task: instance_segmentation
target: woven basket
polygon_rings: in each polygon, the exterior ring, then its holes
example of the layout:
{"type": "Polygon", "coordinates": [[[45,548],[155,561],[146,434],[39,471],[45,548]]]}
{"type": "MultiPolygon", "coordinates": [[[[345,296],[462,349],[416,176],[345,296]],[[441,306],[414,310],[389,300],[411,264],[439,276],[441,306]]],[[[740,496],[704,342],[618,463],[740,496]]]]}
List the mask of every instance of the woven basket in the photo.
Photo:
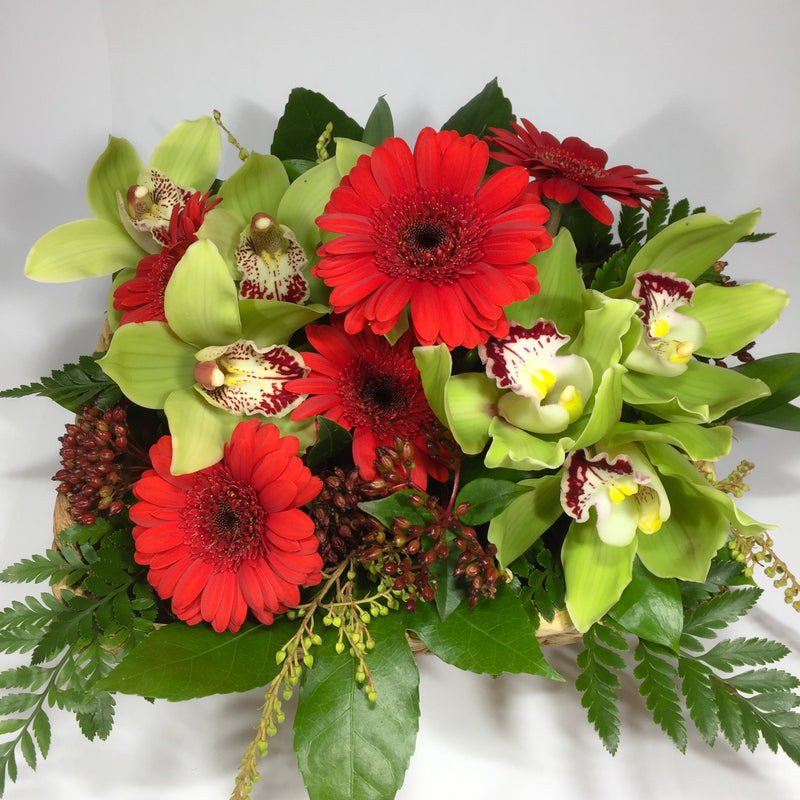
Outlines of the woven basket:
{"type": "MultiPolygon", "coordinates": [[[[557,611],[552,622],[540,617],[537,633],[537,637],[541,644],[547,646],[559,646],[573,643],[581,639],[581,634],[574,626],[566,610],[562,609],[557,611]]],[[[69,512],[69,503],[66,496],[59,494],[55,501],[53,525],[54,539],[54,548],[59,550],[58,535],[75,522],[69,512]]],[[[111,335],[111,330],[106,319],[97,344],[96,351],[102,352],[107,351],[111,335]]],[[[428,652],[424,644],[416,637],[408,636],[413,654],[418,655],[428,652]]],[[[53,593],[60,602],[60,590],[68,587],[65,581],[52,586],[53,593]]],[[[71,592],[81,594],[80,587],[69,586],[71,592]]]]}

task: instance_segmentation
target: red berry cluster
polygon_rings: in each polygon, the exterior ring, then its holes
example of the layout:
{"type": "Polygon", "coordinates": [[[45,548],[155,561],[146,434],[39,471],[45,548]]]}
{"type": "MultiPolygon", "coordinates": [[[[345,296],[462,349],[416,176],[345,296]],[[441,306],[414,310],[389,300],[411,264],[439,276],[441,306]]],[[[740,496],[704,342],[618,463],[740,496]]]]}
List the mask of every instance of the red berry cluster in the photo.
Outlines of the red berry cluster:
{"type": "MultiPolygon", "coordinates": [[[[430,603],[435,597],[435,580],[429,569],[434,562],[447,560],[450,553],[450,541],[461,552],[453,571],[455,576],[469,580],[469,605],[473,608],[481,596],[493,597],[499,584],[505,582],[507,575],[498,569],[495,559],[496,547],[492,544],[482,545],[473,527],[465,526],[460,519],[468,510],[468,504],[461,504],[453,511],[442,506],[437,498],[417,490],[409,498],[412,505],[426,509],[432,520],[428,525],[414,525],[402,516],[394,519],[391,530],[378,529],[368,532],[359,553],[360,562],[366,567],[378,565],[381,573],[389,579],[391,587],[405,597],[405,607],[410,612],[415,611],[418,598],[430,603]]],[[[413,452],[409,444],[395,441],[394,447],[378,447],[376,465],[380,477],[369,484],[374,489],[395,490],[408,486],[413,452]]]]}
{"type": "Polygon", "coordinates": [[[118,404],[101,410],[93,404],[81,406],[76,422],[66,425],[66,433],[60,437],[62,469],[58,470],[53,479],[60,482],[57,491],[67,496],[72,517],[81,524],[88,525],[95,523],[97,515],[115,515],[124,511],[124,502],[120,499],[131,483],[130,477],[123,468],[120,461],[128,446],[127,410],[118,404]]]}

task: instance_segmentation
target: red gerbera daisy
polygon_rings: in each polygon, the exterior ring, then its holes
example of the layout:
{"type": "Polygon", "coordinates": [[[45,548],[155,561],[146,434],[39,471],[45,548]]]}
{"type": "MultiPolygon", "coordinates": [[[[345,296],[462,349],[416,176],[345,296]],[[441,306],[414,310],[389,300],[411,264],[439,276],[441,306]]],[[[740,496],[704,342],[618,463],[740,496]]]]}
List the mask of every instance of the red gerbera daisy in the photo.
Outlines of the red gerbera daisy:
{"type": "Polygon", "coordinates": [[[311,394],[291,414],[291,419],[298,420],[321,414],[353,432],[353,459],[363,478],[368,481],[375,477],[375,447],[392,445],[396,436],[411,443],[414,449],[414,466],[411,477],[416,487],[425,488],[428,474],[440,481],[447,477],[447,468],[429,453],[426,436],[438,423],[428,404],[411,348],[413,342],[408,332],[392,347],[383,336],[377,336],[368,331],[350,336],[338,327],[315,325],[306,327],[307,338],[319,353],[302,353],[303,359],[310,372],[306,377],[287,382],[286,388],[299,394],[311,394]]]}
{"type": "Polygon", "coordinates": [[[113,307],[124,312],[119,324],[152,320],[166,322],[164,311],[164,293],[168,282],[178,262],[184,255],[189,245],[197,240],[196,234],[203,222],[206,213],[221,201],[221,197],[209,202],[210,192],[201,196],[197,191],[186,199],[184,204],[174,205],[168,229],[163,232],[164,244],[158,253],[144,257],[137,266],[136,275],[115,289],[113,307]]]}
{"type": "Polygon", "coordinates": [[[258,620],[269,625],[275,615],[299,604],[299,587],[320,582],[322,565],[312,519],[299,508],[317,496],[323,485],[297,457],[298,441],[294,436],[281,437],[276,426],[253,420],[237,424],[220,462],[197,472],[175,476],[171,474],[172,438],[164,435],[150,450],[152,466],[135,485],[133,491],[138,500],[131,508],[136,562],[149,566],[148,579],[162,598],[172,598],[172,611],[190,625],[205,620],[217,631],[238,631],[250,609],[258,620]]]}
{"type": "Polygon", "coordinates": [[[493,128],[494,137],[487,137],[488,142],[506,151],[492,154],[492,158],[504,164],[524,167],[535,180],[532,189],[539,196],[544,195],[562,204],[577,200],[584,209],[601,223],[609,225],[613,222],[613,213],[601,199],[599,195],[605,195],[625,205],[644,207],[646,203],[658,198],[663,193],[652,186],[661,182],[646,175],[646,171],[624,165],[606,169],[608,154],[601,149],[593,148],[578,137],[569,137],[561,142],[548,132],[541,132],[526,119],[522,119],[522,125],[511,123],[514,132],[493,128]]]}
{"type": "Polygon", "coordinates": [[[487,145],[472,135],[462,137],[452,130],[437,133],[427,127],[419,135],[413,153],[402,139],[391,139],[361,158],[333,193],[318,224],[321,229],[342,234],[318,249],[321,258],[312,272],[333,289],[329,300],[335,312],[345,314],[345,331],[355,334],[368,326],[377,334],[385,334],[395,325],[409,302],[413,329],[421,344],[445,343],[451,348],[461,345],[472,347],[494,336],[504,337],[509,327],[502,308],[539,290],[535,269],[527,260],[552,242],[542,226],[549,212],[525,192],[528,178],[523,169],[502,170],[482,184],[489,158],[487,145]]]}

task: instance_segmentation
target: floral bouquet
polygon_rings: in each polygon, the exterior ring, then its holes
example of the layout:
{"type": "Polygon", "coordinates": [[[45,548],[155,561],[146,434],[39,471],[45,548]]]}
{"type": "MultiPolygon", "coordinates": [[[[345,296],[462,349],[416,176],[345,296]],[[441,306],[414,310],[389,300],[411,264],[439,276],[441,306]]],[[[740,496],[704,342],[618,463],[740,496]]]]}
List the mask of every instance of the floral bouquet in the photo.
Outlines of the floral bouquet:
{"type": "Polygon", "coordinates": [[[413,752],[419,716],[417,654],[422,649],[459,668],[494,676],[510,671],[563,680],[543,656],[542,645],[579,640],[577,696],[609,752],[618,747],[618,673],[630,667],[656,723],[683,750],[689,718],[710,745],[720,736],[752,750],[761,738],[800,764],[799,680],[771,665],[789,652],[764,638],[716,638],[757,601],[752,569],[758,564],[800,611],[800,588],[762,525],[736,506],[752,464],[744,461],[727,477],[717,475],[713,463],[730,452],[733,420],[800,430],[798,354],[754,358],[753,340],[776,321],[789,298],[761,281],[738,285],[723,258],[737,243],[757,241],[758,210],[727,220],[677,201],[642,169],[607,165],[606,153],[573,136],[561,141],[514,114],[494,80],[437,130],[425,127],[412,145],[394,136],[391,112],[382,98],[363,127],[321,95],[303,88],[292,91],[267,156],[241,147],[217,114],[177,124],[156,147],[145,166],[128,140],[112,137],[87,179],[90,217],[46,233],[30,250],[25,272],[39,282],[110,276],[106,326],[96,352],[3,396],[47,395],[76,415],[62,436],[54,546],[1,572],[6,582],[49,582],[51,589],[0,611],[0,650],[30,654],[30,665],[2,671],[0,776],[16,780],[19,753],[32,768],[50,746],[49,705],[72,710],[87,738],[108,736],[117,692],[176,701],[264,686],[265,701],[231,796],[247,798],[289,697],[299,694],[293,742],[310,799],[394,798],[413,752]],[[240,154],[242,166],[223,181],[218,175],[223,133],[240,154]]]}

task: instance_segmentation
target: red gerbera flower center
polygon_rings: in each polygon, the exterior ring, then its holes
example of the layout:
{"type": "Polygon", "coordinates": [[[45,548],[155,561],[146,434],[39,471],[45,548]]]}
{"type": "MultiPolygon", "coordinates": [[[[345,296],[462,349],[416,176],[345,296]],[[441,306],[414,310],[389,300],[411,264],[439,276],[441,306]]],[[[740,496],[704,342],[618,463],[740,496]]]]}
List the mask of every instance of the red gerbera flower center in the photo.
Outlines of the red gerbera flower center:
{"type": "Polygon", "coordinates": [[[429,419],[429,411],[423,397],[417,397],[421,386],[414,358],[403,358],[401,354],[392,354],[389,365],[376,353],[364,353],[345,367],[340,376],[338,388],[348,421],[354,426],[368,428],[379,437],[394,435],[409,439],[419,432],[422,424],[429,419]]]}
{"type": "Polygon", "coordinates": [[[607,177],[610,173],[593,161],[579,158],[573,153],[564,149],[546,149],[539,152],[540,159],[547,162],[562,175],[579,183],[589,178],[595,179],[607,177]]]}
{"type": "Polygon", "coordinates": [[[375,264],[379,270],[393,278],[410,278],[427,281],[436,286],[448,285],[457,281],[463,268],[480,259],[480,244],[485,234],[482,215],[469,198],[446,191],[431,191],[420,187],[414,194],[395,197],[372,214],[376,240],[375,264]]]}
{"type": "Polygon", "coordinates": [[[265,511],[251,485],[236,480],[226,466],[219,464],[214,468],[197,473],[192,488],[186,495],[186,505],[181,514],[181,527],[187,531],[187,543],[193,555],[216,567],[232,570],[238,569],[245,560],[263,555],[265,511]]]}

